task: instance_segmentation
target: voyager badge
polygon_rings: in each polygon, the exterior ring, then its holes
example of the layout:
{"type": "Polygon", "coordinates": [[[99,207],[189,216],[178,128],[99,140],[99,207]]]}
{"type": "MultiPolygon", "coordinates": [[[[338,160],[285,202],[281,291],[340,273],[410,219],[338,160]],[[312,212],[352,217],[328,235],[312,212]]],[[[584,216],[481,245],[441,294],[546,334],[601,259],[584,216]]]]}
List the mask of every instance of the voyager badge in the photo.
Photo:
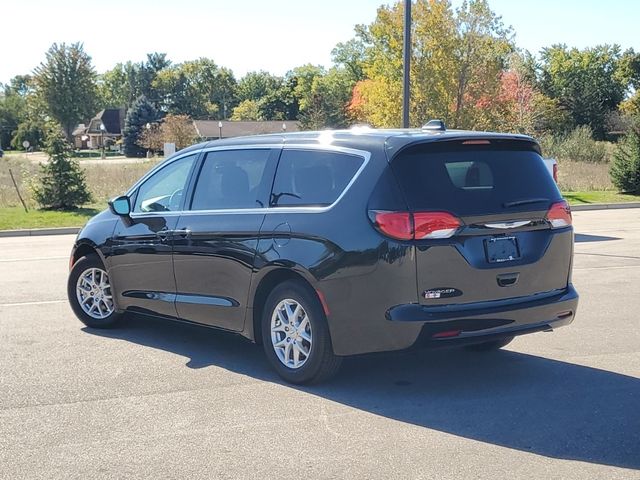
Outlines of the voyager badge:
{"type": "Polygon", "coordinates": [[[454,288],[446,287],[438,288],[431,289],[424,291],[423,295],[425,299],[437,299],[446,298],[457,297],[462,295],[462,291],[454,288]]]}

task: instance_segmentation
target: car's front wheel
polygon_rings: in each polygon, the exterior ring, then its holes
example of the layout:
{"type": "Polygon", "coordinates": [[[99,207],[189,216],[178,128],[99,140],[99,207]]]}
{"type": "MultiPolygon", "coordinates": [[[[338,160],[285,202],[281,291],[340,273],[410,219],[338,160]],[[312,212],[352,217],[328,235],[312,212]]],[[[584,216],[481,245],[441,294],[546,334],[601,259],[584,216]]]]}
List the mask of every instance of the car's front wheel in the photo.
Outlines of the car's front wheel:
{"type": "Polygon", "coordinates": [[[109,277],[101,260],[96,254],[90,254],[79,259],[73,266],[69,276],[67,288],[68,298],[72,309],[76,315],[85,325],[95,328],[109,328],[115,325],[121,316],[115,309],[109,277]]]}
{"type": "Polygon", "coordinates": [[[267,298],[262,318],[262,333],[264,350],[269,361],[281,377],[289,382],[299,384],[317,383],[328,379],[337,373],[343,358],[334,355],[325,314],[317,297],[309,288],[299,282],[287,281],[277,286],[267,298]]]}

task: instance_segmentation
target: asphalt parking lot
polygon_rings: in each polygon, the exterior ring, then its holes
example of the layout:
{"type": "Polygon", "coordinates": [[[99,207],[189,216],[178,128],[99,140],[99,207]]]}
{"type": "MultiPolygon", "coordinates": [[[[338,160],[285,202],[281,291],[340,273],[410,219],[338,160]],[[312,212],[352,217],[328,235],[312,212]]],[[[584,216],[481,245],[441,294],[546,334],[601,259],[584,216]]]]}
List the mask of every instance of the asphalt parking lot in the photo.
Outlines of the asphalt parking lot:
{"type": "Polygon", "coordinates": [[[299,389],[283,384],[268,367],[260,348],[234,336],[200,328],[131,316],[121,330],[101,331],[84,328],[65,303],[65,286],[72,236],[0,238],[0,478],[257,478],[412,478],[435,479],[489,478],[640,479],[640,209],[574,212],[577,236],[573,280],[581,296],[577,319],[569,328],[517,338],[505,351],[483,354],[455,350],[390,354],[347,359],[337,379],[326,385],[299,389]]]}

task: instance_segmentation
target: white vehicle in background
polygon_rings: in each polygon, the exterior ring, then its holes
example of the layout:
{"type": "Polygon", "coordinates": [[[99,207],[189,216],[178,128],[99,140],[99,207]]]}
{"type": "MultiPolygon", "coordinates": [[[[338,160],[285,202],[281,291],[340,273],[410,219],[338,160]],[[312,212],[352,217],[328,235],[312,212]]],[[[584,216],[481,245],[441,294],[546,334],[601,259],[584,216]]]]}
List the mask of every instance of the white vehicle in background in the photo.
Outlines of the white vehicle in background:
{"type": "Polygon", "coordinates": [[[556,183],[558,182],[558,164],[556,159],[552,158],[543,158],[544,161],[548,171],[553,178],[556,183]]]}

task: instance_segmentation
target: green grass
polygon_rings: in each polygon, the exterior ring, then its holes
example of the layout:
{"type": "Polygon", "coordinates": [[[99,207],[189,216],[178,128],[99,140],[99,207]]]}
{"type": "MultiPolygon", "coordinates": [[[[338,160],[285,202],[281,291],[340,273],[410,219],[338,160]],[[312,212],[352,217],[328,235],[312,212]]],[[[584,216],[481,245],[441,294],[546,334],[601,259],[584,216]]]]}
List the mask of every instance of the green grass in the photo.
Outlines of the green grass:
{"type": "Polygon", "coordinates": [[[58,211],[30,209],[27,214],[22,207],[6,207],[0,209],[0,230],[65,227],[79,227],[85,225],[86,221],[100,211],[95,208],[83,208],[72,211],[58,211]]]}
{"type": "Polygon", "coordinates": [[[615,191],[606,190],[608,191],[589,191],[567,192],[563,192],[563,196],[568,200],[571,205],[590,204],[609,203],[640,202],[640,196],[619,193],[615,191]]]}

